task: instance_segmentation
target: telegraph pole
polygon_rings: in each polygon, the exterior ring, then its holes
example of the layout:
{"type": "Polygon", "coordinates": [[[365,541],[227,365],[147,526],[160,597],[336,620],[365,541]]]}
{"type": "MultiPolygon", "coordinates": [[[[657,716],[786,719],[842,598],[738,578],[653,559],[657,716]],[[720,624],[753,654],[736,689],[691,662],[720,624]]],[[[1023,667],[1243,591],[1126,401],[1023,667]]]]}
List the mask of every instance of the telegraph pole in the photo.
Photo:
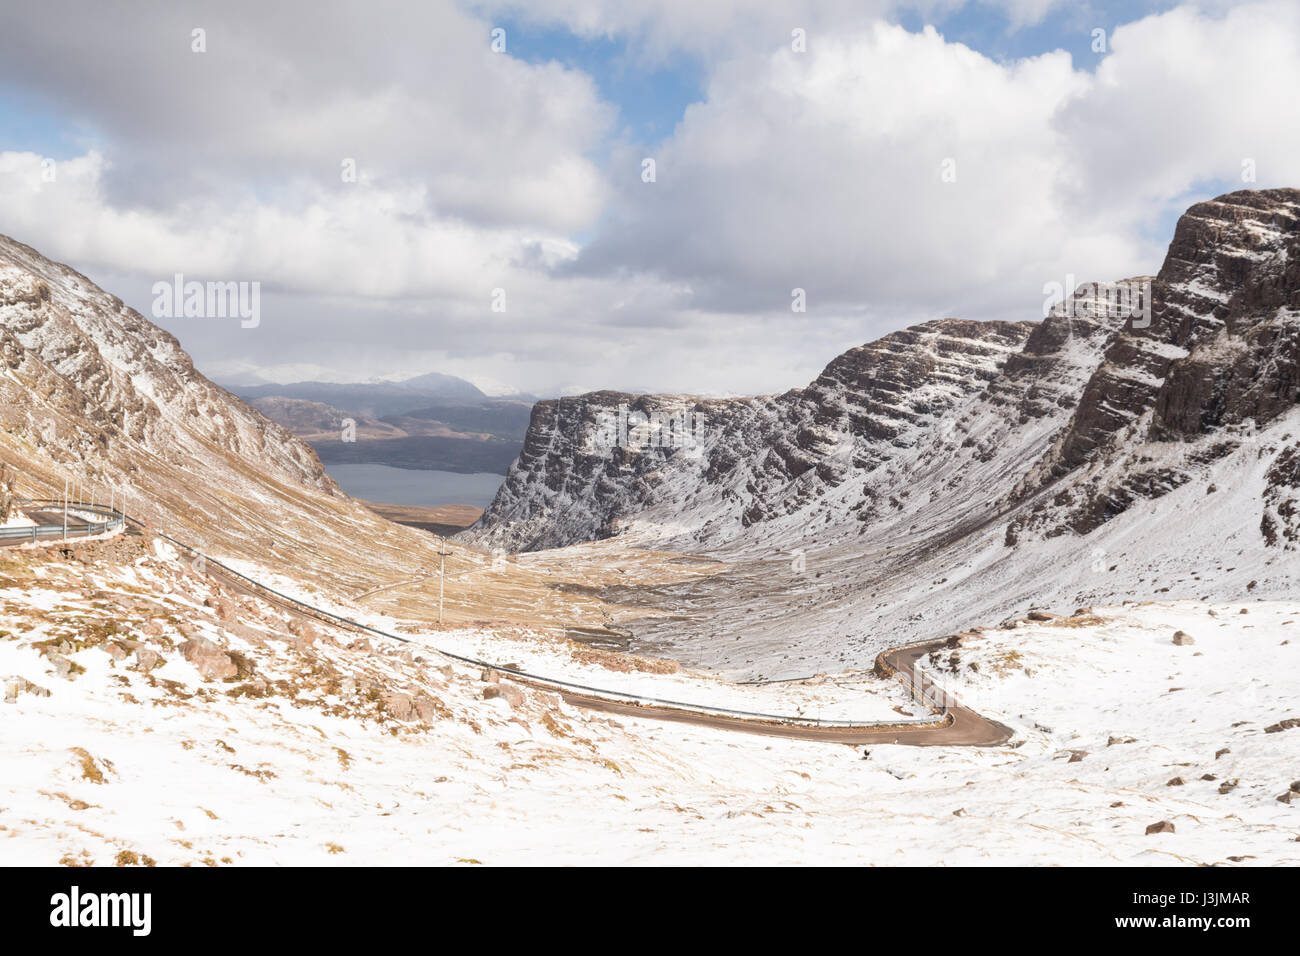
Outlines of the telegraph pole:
{"type": "MultiPolygon", "coordinates": [[[[440,561],[439,582],[439,598],[438,621],[439,626],[443,623],[443,610],[444,596],[445,574],[445,558],[452,552],[445,550],[439,550],[440,561]]],[[[440,539],[442,543],[442,547],[445,548],[445,539],[440,539]]]]}

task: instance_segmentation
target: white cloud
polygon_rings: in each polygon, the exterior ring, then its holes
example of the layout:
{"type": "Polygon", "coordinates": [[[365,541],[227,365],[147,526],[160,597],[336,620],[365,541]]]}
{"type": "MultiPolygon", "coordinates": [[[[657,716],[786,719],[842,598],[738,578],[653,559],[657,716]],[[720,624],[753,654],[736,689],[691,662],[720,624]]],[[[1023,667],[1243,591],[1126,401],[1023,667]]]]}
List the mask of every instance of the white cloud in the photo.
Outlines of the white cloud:
{"type": "Polygon", "coordinates": [[[334,189],[301,183],[292,202],[270,203],[248,198],[230,207],[214,199],[197,199],[174,209],[123,208],[111,202],[103,187],[107,165],[103,154],[93,152],[56,163],[54,182],[43,181],[43,158],[33,153],[0,152],[0,199],[6,230],[31,245],[58,257],[115,271],[166,277],[178,271],[206,278],[256,280],[281,291],[385,299],[420,298],[487,299],[491,289],[518,274],[517,260],[554,261],[575,255],[575,244],[555,234],[481,226],[429,213],[425,186],[340,185],[334,189]]]}
{"type": "Polygon", "coordinates": [[[490,23],[468,16],[448,0],[417,3],[376,0],[362,9],[348,0],[300,0],[275,4],[238,0],[213,5],[160,4],[131,14],[93,0],[49,0],[38,11],[0,9],[0,33],[5,39],[0,78],[50,106],[63,120],[85,123],[113,162],[104,186],[110,199],[125,204],[176,205],[196,197],[238,202],[250,193],[274,202],[287,182],[338,186],[342,159],[352,157],[371,182],[396,190],[423,186],[428,212],[485,224],[571,231],[590,225],[601,209],[604,185],[594,158],[614,114],[586,74],[551,63],[535,65],[490,50],[490,23]],[[206,53],[191,52],[191,29],[206,29],[206,53]]]}
{"type": "Polygon", "coordinates": [[[824,41],[803,56],[785,51],[732,58],[713,72],[706,102],[691,106],[675,134],[657,151],[657,182],[646,185],[627,175],[621,185],[617,223],[583,251],[577,267],[587,274],[623,274],[640,269],[690,286],[694,305],[727,311],[772,311],[787,303],[791,286],[806,288],[811,315],[841,314],[867,303],[899,312],[1035,318],[1033,306],[1043,282],[1131,275],[1158,267],[1168,235],[1144,243],[1143,236],[1188,202],[1189,189],[1234,181],[1244,157],[1258,157],[1259,186],[1300,184],[1300,126],[1291,92],[1300,87],[1300,13],[1292,3],[1261,3],[1213,17],[1182,9],[1120,28],[1096,75],[1075,68],[1064,51],[1001,64],[928,30],[917,34],[886,25],[824,41]],[[943,182],[944,161],[952,159],[955,182],[943,182]]]}
{"type": "Polygon", "coordinates": [[[1043,282],[1074,262],[1107,275],[1130,268],[1141,252],[1129,236],[1096,220],[1084,223],[1060,201],[1061,178],[1070,168],[1069,136],[1053,124],[1058,110],[1087,91],[1089,80],[1060,52],[1003,66],[929,31],[917,34],[882,24],[862,33],[826,41],[804,56],[787,52],[733,60],[714,74],[706,103],[693,106],[658,156],[658,182],[623,187],[621,229],[604,232],[579,259],[583,269],[598,273],[638,266],[691,285],[704,306],[721,310],[768,311],[788,306],[791,287],[806,288],[811,309],[822,315],[869,304],[944,314],[1015,302],[1032,303],[1043,282]]]}
{"type": "Polygon", "coordinates": [[[588,33],[637,33],[639,42],[706,56],[707,93],[656,151],[657,183],[640,182],[641,151],[622,144],[603,162],[613,112],[581,71],[490,53],[487,17],[471,17],[448,5],[383,4],[359,18],[351,5],[224,5],[209,18],[209,54],[187,52],[192,15],[172,6],[140,27],[99,4],[64,2],[48,18],[0,16],[13,52],[0,62],[0,76],[45,99],[54,115],[89,128],[95,147],[60,161],[55,183],[42,183],[38,154],[0,152],[0,230],[85,270],[144,311],[150,282],[173,274],[264,282],[263,324],[256,334],[172,324],[203,365],[240,372],[333,366],[341,379],[440,370],[539,392],[582,386],[645,386],[715,393],[781,389],[807,381],[838,351],[912,322],[943,315],[1035,319],[1046,281],[1120,278],[1157,267],[1168,233],[1152,234],[1172,211],[1235,182],[1243,158],[1256,159],[1260,186],[1300,184],[1300,131],[1293,94],[1300,85],[1300,16],[1291,2],[1258,3],[1212,15],[1185,8],[1120,27],[1094,76],[1062,52],[1000,63],[938,35],[864,22],[864,7],[782,3],[749,17],[726,5],[667,2],[636,8],[571,0],[539,12],[588,33]],[[806,55],[789,50],[789,25],[806,21],[812,30],[806,55]],[[357,158],[362,182],[340,182],[341,157],[357,158]],[[809,313],[790,312],[792,287],[807,289],[809,313]],[[507,289],[508,313],[489,312],[491,289],[507,289]],[[943,160],[955,160],[956,182],[943,182],[943,160]]]}

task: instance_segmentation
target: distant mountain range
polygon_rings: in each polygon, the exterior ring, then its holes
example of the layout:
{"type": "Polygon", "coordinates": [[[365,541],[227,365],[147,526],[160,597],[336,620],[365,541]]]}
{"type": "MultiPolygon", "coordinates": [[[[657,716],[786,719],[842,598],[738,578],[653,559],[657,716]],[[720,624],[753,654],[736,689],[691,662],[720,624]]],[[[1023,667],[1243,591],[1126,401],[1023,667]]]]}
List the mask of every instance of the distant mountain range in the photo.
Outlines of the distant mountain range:
{"type": "Polygon", "coordinates": [[[374,463],[409,469],[506,474],[519,452],[530,417],[531,397],[491,398],[467,380],[435,372],[396,382],[338,383],[316,381],[248,386],[226,386],[273,420],[310,443],[325,464],[374,463]],[[344,427],[347,421],[353,424],[345,437],[344,427]]]}

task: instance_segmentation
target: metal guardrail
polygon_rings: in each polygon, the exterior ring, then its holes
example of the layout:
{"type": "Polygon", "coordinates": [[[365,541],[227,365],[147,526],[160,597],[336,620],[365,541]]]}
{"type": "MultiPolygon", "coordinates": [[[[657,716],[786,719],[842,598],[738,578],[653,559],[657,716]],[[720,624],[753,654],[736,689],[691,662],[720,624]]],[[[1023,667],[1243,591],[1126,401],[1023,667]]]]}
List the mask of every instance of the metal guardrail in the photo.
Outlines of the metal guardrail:
{"type": "MultiPolygon", "coordinates": [[[[951,717],[947,706],[942,706],[939,713],[931,717],[894,719],[881,721],[858,721],[771,714],[671,700],[587,685],[546,676],[454,653],[430,644],[415,641],[308,604],[254,579],[189,545],[155,529],[153,534],[217,567],[256,589],[265,592],[328,621],[368,634],[405,644],[412,644],[456,662],[486,669],[532,683],[638,705],[794,726],[858,729],[939,726],[950,723],[951,717]]],[[[131,525],[144,529],[144,523],[105,505],[78,505],[76,509],[104,515],[111,520],[103,524],[110,529],[131,525]]],[[[61,535],[63,526],[48,526],[61,535]]],[[[24,499],[29,503],[37,503],[41,500],[24,499]]]]}
{"type": "Polygon", "coordinates": [[[422,647],[450,660],[487,669],[534,683],[639,705],[659,707],[689,712],[800,726],[858,729],[935,726],[947,724],[951,719],[947,706],[940,706],[939,713],[931,717],[894,719],[881,721],[861,721],[813,718],[798,716],[769,714],[665,699],[587,685],[542,675],[458,654],[379,629],[310,605],[259,582],[190,546],[160,532],[154,533],[173,544],[203,558],[204,562],[213,564],[246,583],[319,616],[359,631],[403,643],[422,647]]]}
{"type": "MultiPolygon", "coordinates": [[[[75,537],[90,537],[126,527],[126,519],[122,513],[108,506],[95,504],[69,503],[68,510],[99,515],[107,520],[100,522],[89,522],[76,526],[65,526],[61,524],[43,525],[34,525],[27,527],[0,528],[0,540],[7,541],[15,540],[36,542],[42,539],[59,539],[75,537]]],[[[23,499],[15,499],[15,504],[56,504],[62,509],[63,499],[23,499]]]]}

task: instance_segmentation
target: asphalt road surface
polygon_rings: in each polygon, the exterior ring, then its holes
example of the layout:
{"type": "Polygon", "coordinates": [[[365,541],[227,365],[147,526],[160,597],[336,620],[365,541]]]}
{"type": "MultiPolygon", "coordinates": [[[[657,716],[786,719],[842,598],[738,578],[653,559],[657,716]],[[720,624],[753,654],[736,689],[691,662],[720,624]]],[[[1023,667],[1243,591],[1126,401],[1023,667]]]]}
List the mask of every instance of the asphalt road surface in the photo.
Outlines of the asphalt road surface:
{"type": "MultiPolygon", "coordinates": [[[[569,704],[594,711],[775,737],[851,745],[974,746],[996,746],[1006,743],[1013,734],[1009,728],[957,703],[949,707],[947,718],[941,724],[928,726],[908,725],[861,727],[820,726],[709,713],[674,707],[635,703],[562,688],[505,674],[507,679],[558,694],[569,704]]],[[[273,595],[209,561],[207,571],[236,590],[266,600],[297,616],[333,624],[338,623],[295,601],[273,595]]],[[[904,681],[918,659],[946,645],[946,639],[904,647],[882,653],[877,659],[904,681]]],[[[63,526],[63,511],[43,510],[27,512],[37,524],[63,526]]],[[[88,522],[68,516],[68,530],[85,528],[88,522]]],[[[3,544],[21,544],[27,539],[14,539],[3,544]]]]}

